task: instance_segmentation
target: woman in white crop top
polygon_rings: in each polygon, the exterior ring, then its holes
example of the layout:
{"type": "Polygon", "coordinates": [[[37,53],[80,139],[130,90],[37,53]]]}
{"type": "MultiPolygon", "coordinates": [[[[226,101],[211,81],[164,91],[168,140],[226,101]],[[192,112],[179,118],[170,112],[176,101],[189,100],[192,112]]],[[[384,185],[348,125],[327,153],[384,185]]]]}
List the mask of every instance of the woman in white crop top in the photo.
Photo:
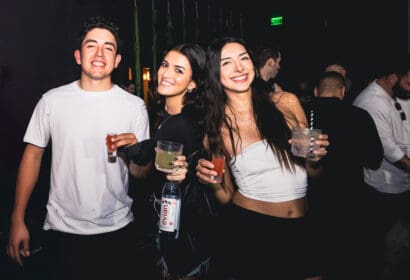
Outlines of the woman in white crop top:
{"type": "Polygon", "coordinates": [[[294,158],[290,152],[291,127],[305,126],[307,117],[300,119],[302,109],[296,97],[290,101],[285,113],[280,112],[284,107],[276,107],[268,92],[264,92],[259,80],[255,76],[255,69],[251,52],[243,40],[231,37],[216,39],[209,47],[207,52],[208,86],[205,96],[208,106],[206,118],[206,136],[203,142],[209,154],[223,152],[227,158],[223,182],[219,184],[208,177],[215,174],[211,161],[201,159],[197,166],[197,175],[203,183],[208,183],[220,202],[227,205],[225,213],[221,217],[221,225],[219,229],[215,229],[220,237],[214,261],[214,270],[217,278],[252,279],[321,279],[319,266],[309,254],[314,248],[314,238],[306,215],[307,205],[305,199],[308,175],[314,175],[316,162],[326,154],[327,135],[322,135],[319,141],[322,148],[317,153],[316,161],[306,161],[300,158],[294,158]]]}

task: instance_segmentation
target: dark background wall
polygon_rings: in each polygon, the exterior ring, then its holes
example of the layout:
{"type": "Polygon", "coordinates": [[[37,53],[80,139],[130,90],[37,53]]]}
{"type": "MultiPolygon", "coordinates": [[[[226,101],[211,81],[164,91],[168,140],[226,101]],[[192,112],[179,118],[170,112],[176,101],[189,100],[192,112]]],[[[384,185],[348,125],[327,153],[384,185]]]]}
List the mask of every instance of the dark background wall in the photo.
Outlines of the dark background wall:
{"type": "MultiPolygon", "coordinates": [[[[185,40],[197,42],[205,47],[215,37],[226,34],[242,35],[252,44],[263,42],[276,42],[281,45],[283,56],[282,68],[279,78],[284,84],[291,86],[297,77],[314,73],[320,69],[329,56],[340,56],[348,65],[354,81],[367,82],[382,57],[392,55],[408,55],[408,0],[380,1],[359,5],[359,1],[259,1],[255,0],[240,4],[232,0],[221,1],[211,0],[170,0],[173,25],[173,43],[181,42],[185,31],[185,40]],[[284,23],[280,28],[269,27],[269,16],[279,13],[284,16],[284,23]],[[181,10],[185,3],[185,19],[181,10]]],[[[113,77],[116,83],[123,83],[127,80],[128,67],[134,67],[134,43],[135,39],[134,22],[134,0],[29,0],[13,1],[1,0],[0,7],[0,118],[2,153],[0,157],[0,231],[7,227],[11,207],[18,164],[24,147],[22,137],[36,102],[46,90],[78,78],[79,70],[73,59],[74,39],[84,20],[90,16],[103,15],[120,25],[120,33],[124,41],[123,61],[113,77]]],[[[141,66],[152,67],[152,0],[137,0],[139,12],[141,66]]],[[[157,53],[161,53],[169,41],[166,32],[167,0],[156,0],[154,6],[157,11],[157,53]]],[[[42,206],[48,184],[48,161],[44,162],[39,185],[32,199],[42,206]]],[[[47,150],[46,159],[50,156],[47,150]]]]}

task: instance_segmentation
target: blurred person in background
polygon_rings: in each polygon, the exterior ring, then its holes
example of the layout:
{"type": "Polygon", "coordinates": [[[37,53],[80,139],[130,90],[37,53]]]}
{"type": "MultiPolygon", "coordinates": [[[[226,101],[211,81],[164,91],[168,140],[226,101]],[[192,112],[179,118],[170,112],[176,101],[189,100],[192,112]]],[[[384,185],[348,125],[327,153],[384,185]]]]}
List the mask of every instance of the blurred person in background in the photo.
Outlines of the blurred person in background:
{"type": "Polygon", "coordinates": [[[378,269],[377,273],[381,274],[385,263],[384,259],[385,247],[385,238],[387,233],[403,214],[410,213],[410,126],[408,112],[408,100],[397,98],[397,95],[408,95],[403,93],[410,90],[409,71],[409,66],[406,59],[398,59],[387,57],[379,62],[380,68],[374,79],[355,99],[353,104],[368,111],[375,123],[384,148],[384,155],[381,167],[375,170],[364,168],[365,181],[370,193],[370,206],[372,210],[373,231],[372,238],[376,238],[379,245],[374,252],[380,263],[374,268],[378,269]]]}

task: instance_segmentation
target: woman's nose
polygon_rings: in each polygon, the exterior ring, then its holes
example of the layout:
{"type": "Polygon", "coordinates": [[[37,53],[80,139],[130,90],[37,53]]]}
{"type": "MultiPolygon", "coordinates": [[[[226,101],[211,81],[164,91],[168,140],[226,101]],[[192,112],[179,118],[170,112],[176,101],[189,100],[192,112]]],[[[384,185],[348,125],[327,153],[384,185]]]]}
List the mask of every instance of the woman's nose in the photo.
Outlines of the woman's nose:
{"type": "Polygon", "coordinates": [[[241,62],[238,62],[234,65],[236,65],[236,69],[238,72],[242,72],[244,68],[241,62]]]}

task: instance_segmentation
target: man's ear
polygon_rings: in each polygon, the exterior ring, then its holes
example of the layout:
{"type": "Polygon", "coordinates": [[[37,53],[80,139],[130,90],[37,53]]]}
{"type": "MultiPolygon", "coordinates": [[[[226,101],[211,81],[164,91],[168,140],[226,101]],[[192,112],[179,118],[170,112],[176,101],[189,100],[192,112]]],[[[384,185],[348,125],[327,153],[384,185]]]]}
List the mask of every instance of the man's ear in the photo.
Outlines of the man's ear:
{"type": "Polygon", "coordinates": [[[318,97],[318,90],[316,86],[314,89],[314,96],[317,97],[318,97]]]}
{"type": "Polygon", "coordinates": [[[346,88],[344,85],[341,90],[341,99],[344,99],[346,92],[346,88]]]}
{"type": "Polygon", "coordinates": [[[399,78],[397,74],[393,73],[389,74],[388,74],[386,78],[387,82],[393,87],[398,81],[399,83],[399,78]]]}
{"type": "Polygon", "coordinates": [[[81,54],[80,49],[79,51],[78,49],[74,51],[74,56],[75,60],[78,65],[81,65],[81,54]]]}
{"type": "Polygon", "coordinates": [[[114,68],[117,68],[122,58],[123,57],[119,54],[117,54],[115,59],[115,63],[114,68]]]}

